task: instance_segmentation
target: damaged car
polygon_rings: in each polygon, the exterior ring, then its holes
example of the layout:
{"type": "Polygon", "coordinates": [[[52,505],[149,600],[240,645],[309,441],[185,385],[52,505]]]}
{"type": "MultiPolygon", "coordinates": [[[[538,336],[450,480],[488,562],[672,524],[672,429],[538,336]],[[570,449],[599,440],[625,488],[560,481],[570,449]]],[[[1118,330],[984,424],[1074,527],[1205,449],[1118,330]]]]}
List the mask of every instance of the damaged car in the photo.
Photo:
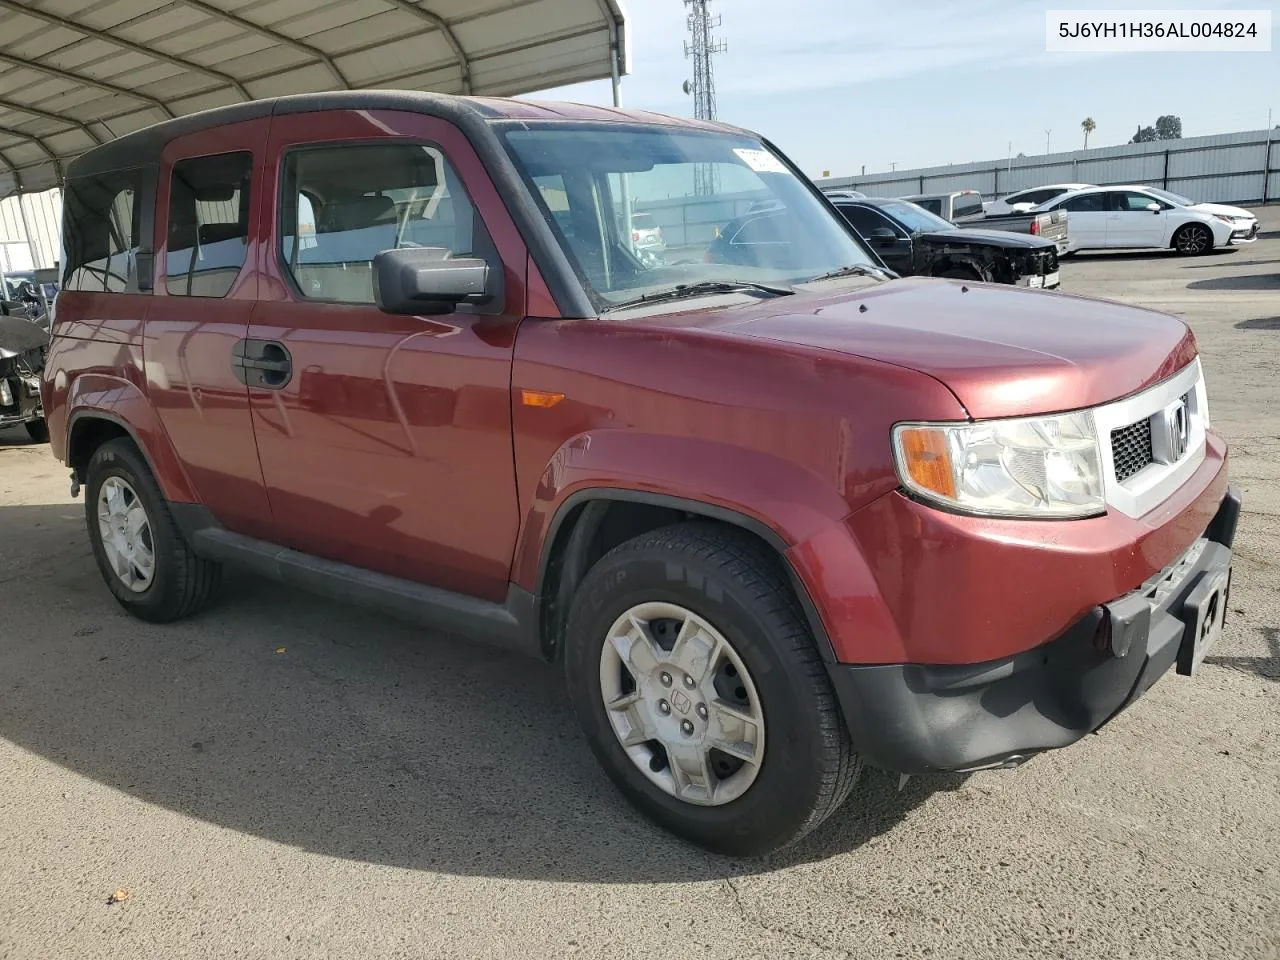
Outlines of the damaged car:
{"type": "Polygon", "coordinates": [[[43,369],[50,336],[42,326],[21,316],[0,315],[0,428],[23,425],[31,439],[38,443],[47,442],[49,437],[42,404],[40,385],[40,374],[43,369]]]}
{"type": "Polygon", "coordinates": [[[1060,286],[1056,243],[1049,239],[1003,231],[960,227],[913,203],[902,200],[864,198],[860,200],[834,199],[833,204],[850,225],[874,248],[886,266],[903,276],[931,276],[982,281],[1049,289],[1060,286]]]}

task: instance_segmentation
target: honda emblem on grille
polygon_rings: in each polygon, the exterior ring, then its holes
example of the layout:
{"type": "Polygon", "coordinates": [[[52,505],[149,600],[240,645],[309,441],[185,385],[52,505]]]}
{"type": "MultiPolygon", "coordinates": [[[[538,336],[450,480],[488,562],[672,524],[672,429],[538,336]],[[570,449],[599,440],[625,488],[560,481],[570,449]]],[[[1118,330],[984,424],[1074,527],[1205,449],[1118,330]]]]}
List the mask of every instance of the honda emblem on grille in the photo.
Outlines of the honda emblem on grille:
{"type": "Polygon", "coordinates": [[[1161,437],[1157,457],[1165,463],[1175,463],[1186,454],[1190,439],[1190,416],[1186,397],[1183,397],[1164,409],[1161,417],[1162,423],[1161,437]]]}

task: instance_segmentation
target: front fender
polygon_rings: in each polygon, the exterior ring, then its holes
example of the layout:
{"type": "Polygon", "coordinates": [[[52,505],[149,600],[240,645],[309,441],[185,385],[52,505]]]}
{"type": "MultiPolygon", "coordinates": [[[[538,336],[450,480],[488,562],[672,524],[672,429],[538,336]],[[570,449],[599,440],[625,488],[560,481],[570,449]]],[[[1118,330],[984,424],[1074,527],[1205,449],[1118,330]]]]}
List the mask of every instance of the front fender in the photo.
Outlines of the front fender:
{"type": "Polygon", "coordinates": [[[67,457],[74,449],[75,432],[91,419],[105,420],[124,428],[131,436],[147,461],[165,499],[172,502],[196,503],[198,498],[150,401],[137,385],[121,377],[100,373],[84,373],[72,380],[66,391],[65,424],[50,422],[51,432],[57,429],[62,440],[63,457],[67,457]]]}
{"type": "Polygon", "coordinates": [[[804,541],[850,512],[843,496],[813,473],[782,457],[709,440],[604,428],[575,436],[555,452],[542,474],[522,524],[511,579],[530,592],[536,589],[544,546],[564,515],[581,501],[582,491],[597,491],[605,498],[612,490],[627,494],[653,494],[668,502],[684,502],[704,506],[714,513],[730,514],[763,533],[782,548],[804,541]]]}

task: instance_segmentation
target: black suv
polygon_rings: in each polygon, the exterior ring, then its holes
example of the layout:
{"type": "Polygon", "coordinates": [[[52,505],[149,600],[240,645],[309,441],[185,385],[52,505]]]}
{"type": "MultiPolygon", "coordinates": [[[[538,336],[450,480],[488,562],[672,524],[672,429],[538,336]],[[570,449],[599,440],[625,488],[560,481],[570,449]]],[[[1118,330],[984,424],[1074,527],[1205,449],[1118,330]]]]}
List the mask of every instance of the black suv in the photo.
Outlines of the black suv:
{"type": "Polygon", "coordinates": [[[903,276],[918,275],[967,279],[1052,289],[1059,285],[1058,258],[1055,242],[1039,237],[996,230],[961,228],[909,201],[877,198],[849,199],[833,197],[832,202],[849,223],[876,251],[887,266],[903,276]]]}

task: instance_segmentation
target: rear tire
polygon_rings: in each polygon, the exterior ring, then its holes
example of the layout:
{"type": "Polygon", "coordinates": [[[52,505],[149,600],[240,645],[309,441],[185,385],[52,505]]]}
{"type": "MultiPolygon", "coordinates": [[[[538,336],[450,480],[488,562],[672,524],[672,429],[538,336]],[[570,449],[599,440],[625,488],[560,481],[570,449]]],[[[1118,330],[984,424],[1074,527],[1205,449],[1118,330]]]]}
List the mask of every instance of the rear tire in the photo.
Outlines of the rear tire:
{"type": "Polygon", "coordinates": [[[649,818],[677,835],[717,853],[739,856],[759,855],[792,844],[824,821],[849,795],[860,769],[820,654],[779,561],[750,536],[733,528],[702,522],[675,525],[643,534],[613,549],[590,570],[575,595],[566,630],[565,666],[572,703],[592,750],[621,792],[649,818]],[[682,767],[681,760],[701,751],[701,766],[682,767]],[[722,752],[712,742],[730,746],[733,756],[722,752]],[[737,722],[751,716],[756,724],[737,722]]]}
{"type": "Polygon", "coordinates": [[[106,442],[93,453],[85,472],[86,519],[92,550],[106,584],[122,607],[139,619],[162,624],[187,617],[205,607],[221,579],[221,565],[196,557],[181,533],[145,461],[131,441],[123,438],[106,442]]]}
{"type": "Polygon", "coordinates": [[[1212,234],[1206,226],[1198,223],[1191,223],[1183,226],[1176,231],[1172,239],[1172,245],[1179,255],[1187,256],[1202,255],[1213,250],[1214,242],[1212,234]]]}
{"type": "Polygon", "coordinates": [[[47,422],[43,419],[39,419],[26,422],[25,427],[30,439],[35,443],[40,444],[49,443],[49,433],[47,422]]]}

